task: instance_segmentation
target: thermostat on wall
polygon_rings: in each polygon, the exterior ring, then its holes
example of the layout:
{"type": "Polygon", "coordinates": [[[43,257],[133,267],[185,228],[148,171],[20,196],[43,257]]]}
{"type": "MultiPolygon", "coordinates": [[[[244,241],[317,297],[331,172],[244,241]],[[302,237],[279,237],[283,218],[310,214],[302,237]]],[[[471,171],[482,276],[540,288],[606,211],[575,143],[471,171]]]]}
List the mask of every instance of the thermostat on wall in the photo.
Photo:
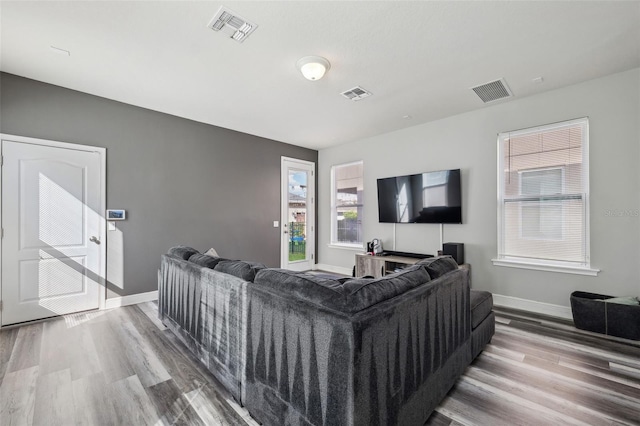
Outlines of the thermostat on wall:
{"type": "Polygon", "coordinates": [[[123,209],[108,209],[110,210],[106,210],[106,219],[112,221],[121,220],[125,220],[126,218],[126,211],[123,209]]]}

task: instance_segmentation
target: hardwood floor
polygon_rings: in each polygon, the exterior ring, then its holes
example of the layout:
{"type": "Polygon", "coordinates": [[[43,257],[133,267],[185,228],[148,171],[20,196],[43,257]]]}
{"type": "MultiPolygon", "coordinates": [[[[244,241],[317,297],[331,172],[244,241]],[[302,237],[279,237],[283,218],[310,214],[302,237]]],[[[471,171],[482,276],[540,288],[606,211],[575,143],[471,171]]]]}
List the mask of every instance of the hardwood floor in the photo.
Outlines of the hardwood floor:
{"type": "Polygon", "coordinates": [[[238,406],[224,389],[157,319],[157,304],[149,303],[110,310],[72,315],[43,322],[0,331],[0,425],[177,425],[255,425],[247,411],[238,406]]]}
{"type": "MultiPolygon", "coordinates": [[[[113,310],[71,315],[53,320],[0,331],[0,425],[187,425],[239,425],[256,424],[219,384],[156,318],[157,308],[153,302],[113,310]]],[[[640,343],[576,330],[569,322],[504,309],[497,311],[496,334],[491,343],[467,370],[428,421],[427,425],[640,425],[640,343]]]]}
{"type": "Polygon", "coordinates": [[[622,339],[612,338],[575,329],[571,322],[547,318],[505,309],[496,309],[496,332],[491,343],[471,365],[428,421],[428,425],[456,425],[463,424],[492,425],[640,425],[640,343],[622,339]]]}

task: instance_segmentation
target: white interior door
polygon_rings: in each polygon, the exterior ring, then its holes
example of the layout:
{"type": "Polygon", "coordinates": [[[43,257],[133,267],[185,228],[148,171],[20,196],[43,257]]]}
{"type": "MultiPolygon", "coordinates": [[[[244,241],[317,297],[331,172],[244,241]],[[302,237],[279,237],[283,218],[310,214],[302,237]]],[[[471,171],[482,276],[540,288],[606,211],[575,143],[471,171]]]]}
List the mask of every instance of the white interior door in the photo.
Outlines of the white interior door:
{"type": "Polygon", "coordinates": [[[4,234],[2,241],[2,325],[10,324],[92,309],[97,309],[100,305],[104,260],[103,236],[104,228],[101,215],[104,205],[102,185],[102,151],[92,152],[74,149],[20,142],[2,138],[2,226],[4,234]]]}
{"type": "Polygon", "coordinates": [[[282,235],[281,246],[281,268],[300,271],[312,269],[315,261],[315,163],[283,157],[281,166],[282,174],[281,183],[282,187],[281,228],[282,235]]]}

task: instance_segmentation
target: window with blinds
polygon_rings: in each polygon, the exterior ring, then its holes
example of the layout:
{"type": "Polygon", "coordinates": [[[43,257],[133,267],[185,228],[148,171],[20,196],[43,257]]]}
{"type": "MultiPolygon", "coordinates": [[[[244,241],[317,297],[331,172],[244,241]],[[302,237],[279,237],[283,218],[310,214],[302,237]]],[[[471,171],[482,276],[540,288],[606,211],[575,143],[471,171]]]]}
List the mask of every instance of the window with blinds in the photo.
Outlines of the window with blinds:
{"type": "Polygon", "coordinates": [[[545,126],[503,133],[498,137],[499,163],[498,261],[507,259],[539,264],[556,264],[589,268],[588,189],[588,120],[584,118],[545,126]]]}
{"type": "Polygon", "coordinates": [[[332,217],[331,228],[332,234],[331,243],[335,245],[350,246],[361,248],[363,243],[363,228],[362,224],[363,212],[363,162],[359,161],[354,163],[332,166],[332,217]]]}

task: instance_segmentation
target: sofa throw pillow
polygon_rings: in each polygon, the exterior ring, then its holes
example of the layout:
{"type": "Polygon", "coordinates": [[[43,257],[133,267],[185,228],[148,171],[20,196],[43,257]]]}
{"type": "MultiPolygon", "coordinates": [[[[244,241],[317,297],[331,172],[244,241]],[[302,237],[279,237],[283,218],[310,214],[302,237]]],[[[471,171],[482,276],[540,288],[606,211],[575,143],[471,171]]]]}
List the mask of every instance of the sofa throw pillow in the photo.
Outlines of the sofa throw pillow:
{"type": "Polygon", "coordinates": [[[167,253],[172,256],[183,259],[183,260],[187,260],[194,254],[198,254],[199,251],[191,247],[183,245],[179,245],[170,248],[167,253]]]}
{"type": "Polygon", "coordinates": [[[213,257],[208,255],[202,254],[197,253],[192,255],[188,260],[193,263],[210,269],[214,269],[215,267],[220,261],[225,260],[219,257],[213,257]]]}
{"type": "Polygon", "coordinates": [[[450,271],[458,269],[458,265],[456,261],[449,255],[431,258],[423,259],[418,262],[417,261],[417,265],[421,265],[425,267],[431,278],[435,280],[436,279],[450,271]]]}
{"type": "Polygon", "coordinates": [[[257,262],[226,260],[222,260],[214,268],[214,270],[236,276],[237,277],[249,282],[253,282],[258,271],[259,271],[267,267],[265,265],[257,262]]]}
{"type": "Polygon", "coordinates": [[[204,255],[205,255],[218,258],[220,257],[216,250],[213,248],[211,248],[205,252],[204,255]]]}
{"type": "Polygon", "coordinates": [[[603,301],[603,302],[620,304],[629,305],[639,305],[640,301],[635,297],[627,296],[629,297],[617,297],[605,299],[596,299],[599,301],[603,301]]]}

